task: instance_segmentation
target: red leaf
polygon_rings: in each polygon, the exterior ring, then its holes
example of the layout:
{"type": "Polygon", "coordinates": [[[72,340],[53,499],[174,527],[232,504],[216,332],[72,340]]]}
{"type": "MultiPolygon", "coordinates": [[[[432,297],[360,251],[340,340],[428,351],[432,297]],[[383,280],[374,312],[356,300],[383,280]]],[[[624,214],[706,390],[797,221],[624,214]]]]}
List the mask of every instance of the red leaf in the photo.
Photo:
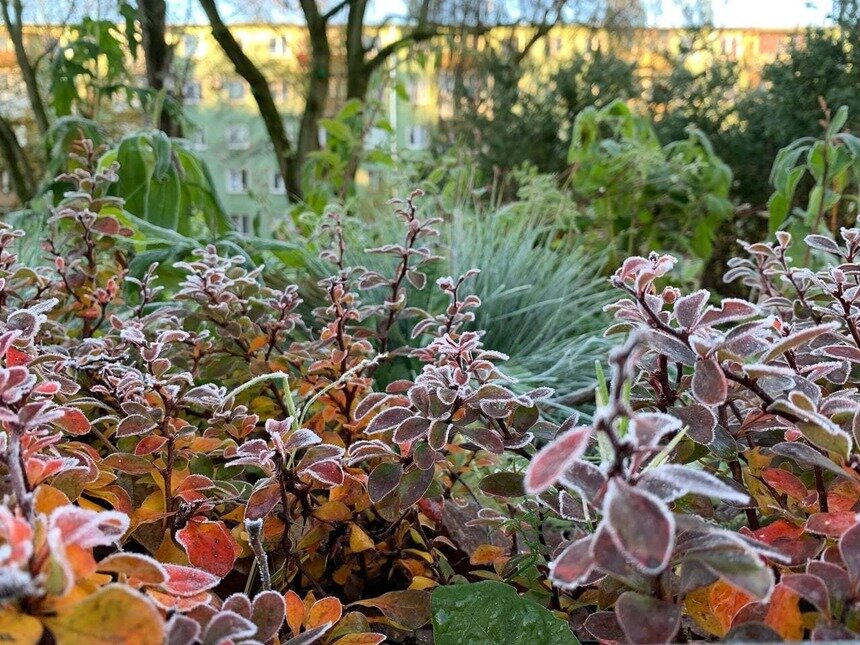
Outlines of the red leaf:
{"type": "Polygon", "coordinates": [[[802,500],[808,495],[808,491],[806,487],[798,477],[786,470],[779,468],[767,468],[762,471],[762,476],[764,480],[778,492],[798,500],[802,500]]]}
{"type": "Polygon", "coordinates": [[[224,577],[232,570],[236,555],[236,544],[234,539],[222,522],[191,520],[183,528],[176,532],[176,539],[184,548],[191,564],[217,576],[224,577]]]}
{"type": "Polygon", "coordinates": [[[54,422],[70,434],[77,436],[83,435],[89,432],[91,428],[91,424],[84,414],[78,408],[64,408],[63,415],[54,422]]]}
{"type": "Polygon", "coordinates": [[[555,584],[563,588],[576,588],[582,580],[586,578],[592,570],[594,561],[591,551],[592,539],[590,535],[570,543],[550,565],[549,575],[555,584]]]}
{"type": "Polygon", "coordinates": [[[834,537],[839,537],[858,523],[858,514],[850,511],[843,511],[841,512],[819,513],[812,514],[807,520],[806,528],[809,532],[834,537]]]}
{"type": "Polygon", "coordinates": [[[253,520],[260,519],[268,515],[280,500],[280,486],[276,481],[270,479],[263,485],[259,486],[253,491],[248,500],[245,511],[245,519],[253,520]]]}
{"type": "Polygon", "coordinates": [[[189,597],[194,596],[215,586],[221,581],[218,577],[201,569],[179,565],[164,563],[163,567],[167,571],[168,580],[160,586],[168,593],[178,596],[189,597]]]}
{"type": "Polygon", "coordinates": [[[578,426],[558,436],[535,455],[527,468],[524,482],[526,490],[529,494],[536,494],[544,491],[557,482],[564,472],[585,452],[591,432],[591,426],[578,426]]]}
{"type": "Polygon", "coordinates": [[[6,363],[7,367],[26,365],[31,361],[30,355],[12,346],[10,346],[6,351],[6,363]]]}

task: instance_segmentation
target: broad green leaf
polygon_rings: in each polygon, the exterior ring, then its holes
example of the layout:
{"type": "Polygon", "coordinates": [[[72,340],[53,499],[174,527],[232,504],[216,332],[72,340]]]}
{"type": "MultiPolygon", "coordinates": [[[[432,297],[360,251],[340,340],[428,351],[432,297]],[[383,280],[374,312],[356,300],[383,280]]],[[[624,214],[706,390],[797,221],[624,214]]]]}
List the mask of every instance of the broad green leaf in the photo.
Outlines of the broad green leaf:
{"type": "Polygon", "coordinates": [[[348,143],[351,143],[355,140],[352,132],[347,124],[341,121],[333,119],[320,119],[320,125],[333,137],[348,143]]]}
{"type": "Polygon", "coordinates": [[[431,605],[434,641],[436,645],[459,645],[463,643],[488,645],[578,645],[579,641],[572,633],[566,622],[536,602],[519,596],[514,587],[497,581],[484,581],[479,583],[437,587],[431,597],[431,605]]]}

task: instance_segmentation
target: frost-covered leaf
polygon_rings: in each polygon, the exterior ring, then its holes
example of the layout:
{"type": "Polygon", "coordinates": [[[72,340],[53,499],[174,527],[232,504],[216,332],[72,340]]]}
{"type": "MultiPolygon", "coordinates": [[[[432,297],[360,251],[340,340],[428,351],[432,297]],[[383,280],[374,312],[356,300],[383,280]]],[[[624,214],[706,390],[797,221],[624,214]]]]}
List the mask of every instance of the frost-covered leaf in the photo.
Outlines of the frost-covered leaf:
{"type": "Polygon", "coordinates": [[[615,604],[615,610],[617,618],[629,642],[636,644],[645,644],[668,643],[672,641],[680,625],[681,613],[681,606],[674,603],[661,600],[633,591],[627,591],[618,598],[615,604]]]}
{"type": "Polygon", "coordinates": [[[725,483],[709,473],[691,467],[678,464],[667,464],[645,472],[639,481],[639,485],[655,495],[668,502],[689,494],[703,495],[709,497],[715,497],[724,501],[739,504],[747,504],[753,502],[749,495],[725,483]]]}
{"type": "Polygon", "coordinates": [[[526,491],[530,494],[536,494],[542,492],[557,482],[571,464],[585,452],[592,429],[588,426],[579,426],[565,432],[541,449],[532,459],[527,469],[524,482],[526,491]]]}
{"type": "Polygon", "coordinates": [[[652,575],[661,572],[667,565],[674,547],[675,529],[675,520],[663,502],[652,494],[631,486],[613,477],[609,482],[603,505],[604,523],[612,540],[621,551],[646,574],[652,575]],[[647,531],[642,530],[643,525],[649,527],[647,531]]]}

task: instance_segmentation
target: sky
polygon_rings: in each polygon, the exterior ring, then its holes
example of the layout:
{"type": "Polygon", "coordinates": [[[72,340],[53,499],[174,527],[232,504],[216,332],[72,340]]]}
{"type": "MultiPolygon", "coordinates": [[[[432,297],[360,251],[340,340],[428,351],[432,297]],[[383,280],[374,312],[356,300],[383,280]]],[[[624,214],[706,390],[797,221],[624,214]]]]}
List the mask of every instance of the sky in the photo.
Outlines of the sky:
{"type": "MultiPolygon", "coordinates": [[[[824,24],[833,0],[711,0],[715,27],[793,28],[824,24]]],[[[36,22],[57,22],[69,20],[70,14],[75,14],[106,17],[116,10],[116,0],[66,0],[58,3],[54,0],[26,0],[27,13],[26,20],[36,22]]],[[[284,7],[299,4],[282,0],[219,0],[223,16],[228,22],[237,18],[237,9],[250,15],[278,20],[297,20],[297,12],[283,12],[284,7]]],[[[679,5],[688,0],[643,0],[653,8],[649,22],[660,27],[680,26],[684,23],[679,5]],[[653,7],[660,9],[654,14],[653,7]]],[[[204,22],[197,0],[167,0],[170,22],[204,22]]],[[[374,16],[380,17],[402,12],[408,0],[371,0],[369,14],[372,23],[374,16]]],[[[317,0],[324,6],[333,4],[334,0],[317,0]]],[[[524,0],[510,0],[516,3],[524,0]]]]}
{"type": "MultiPolygon", "coordinates": [[[[732,27],[787,28],[824,24],[831,7],[831,0],[712,0],[714,24],[719,27],[732,27]]],[[[660,16],[655,19],[659,26],[678,26],[682,24],[681,11],[672,2],[665,2],[660,16]]]]}

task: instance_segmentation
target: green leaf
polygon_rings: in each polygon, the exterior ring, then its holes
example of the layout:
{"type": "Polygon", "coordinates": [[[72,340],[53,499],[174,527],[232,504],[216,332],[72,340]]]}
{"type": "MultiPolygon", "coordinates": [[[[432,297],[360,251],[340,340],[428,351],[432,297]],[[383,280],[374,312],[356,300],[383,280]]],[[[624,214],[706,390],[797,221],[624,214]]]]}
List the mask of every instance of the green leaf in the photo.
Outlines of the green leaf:
{"type": "Polygon", "coordinates": [[[439,587],[432,594],[431,601],[434,641],[436,645],[457,645],[464,643],[494,645],[501,643],[508,645],[578,645],[579,641],[573,634],[567,624],[535,601],[520,597],[512,586],[497,581],[484,581],[478,583],[439,587]]]}
{"type": "Polygon", "coordinates": [[[336,117],[337,120],[342,121],[351,118],[360,112],[363,107],[363,102],[358,99],[351,99],[345,103],[345,104],[338,113],[336,117]]]}
{"type": "Polygon", "coordinates": [[[349,126],[341,121],[333,119],[320,119],[319,124],[333,137],[348,143],[353,142],[354,138],[349,126]]]}

